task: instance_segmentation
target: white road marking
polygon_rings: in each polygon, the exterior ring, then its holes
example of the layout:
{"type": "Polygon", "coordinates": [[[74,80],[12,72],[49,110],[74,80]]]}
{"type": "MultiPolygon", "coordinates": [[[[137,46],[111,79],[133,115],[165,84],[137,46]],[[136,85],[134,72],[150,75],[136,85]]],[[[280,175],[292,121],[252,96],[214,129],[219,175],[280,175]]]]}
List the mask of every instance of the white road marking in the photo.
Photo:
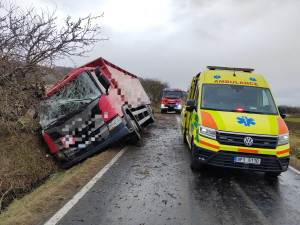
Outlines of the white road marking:
{"type": "Polygon", "coordinates": [[[300,171],[291,166],[289,166],[289,170],[290,169],[299,175],[300,175],[300,171]]]}
{"type": "Polygon", "coordinates": [[[180,115],[176,115],[176,117],[175,117],[178,124],[181,124],[181,116],[180,115]]]}
{"type": "Polygon", "coordinates": [[[81,189],[78,193],[57,212],[53,215],[53,217],[48,220],[44,225],[54,225],[61,220],[64,215],[66,215],[69,210],[86,194],[93,186],[108,170],[122,155],[124,153],[125,153],[128,148],[128,146],[125,146],[120,152],[97,174],[81,189]]]}

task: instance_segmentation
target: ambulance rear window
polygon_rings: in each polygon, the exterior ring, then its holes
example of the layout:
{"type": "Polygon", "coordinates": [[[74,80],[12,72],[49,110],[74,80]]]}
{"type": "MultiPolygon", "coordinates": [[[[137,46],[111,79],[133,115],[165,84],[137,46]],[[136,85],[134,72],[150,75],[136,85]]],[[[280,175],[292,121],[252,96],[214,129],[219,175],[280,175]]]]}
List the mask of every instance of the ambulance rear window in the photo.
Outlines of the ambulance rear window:
{"type": "Polygon", "coordinates": [[[201,109],[208,109],[222,111],[233,111],[253,113],[274,115],[278,115],[276,107],[273,99],[269,89],[267,88],[254,87],[250,86],[234,85],[212,84],[204,84],[202,89],[201,104],[201,109]]]}

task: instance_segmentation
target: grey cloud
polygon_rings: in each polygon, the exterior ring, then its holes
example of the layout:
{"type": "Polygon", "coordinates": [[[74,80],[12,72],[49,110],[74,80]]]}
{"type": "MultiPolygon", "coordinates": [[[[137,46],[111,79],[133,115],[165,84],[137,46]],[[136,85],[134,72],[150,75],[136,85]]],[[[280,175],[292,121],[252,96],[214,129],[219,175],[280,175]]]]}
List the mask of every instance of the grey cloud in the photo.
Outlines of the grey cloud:
{"type": "Polygon", "coordinates": [[[142,31],[132,32],[122,32],[103,26],[103,34],[110,37],[110,41],[99,43],[88,58],[75,60],[80,65],[96,57],[101,56],[139,76],[146,77],[156,77],[168,82],[171,86],[186,90],[193,76],[205,69],[207,65],[213,65],[243,67],[254,67],[256,72],[265,76],[272,90],[276,100],[280,104],[287,104],[300,106],[299,98],[300,86],[297,69],[299,62],[300,16],[298,12],[300,2],[295,0],[280,1],[266,0],[260,0],[242,1],[238,0],[190,1],[174,0],[172,5],[170,19],[167,24],[158,24],[154,27],[146,28],[142,31]]]}

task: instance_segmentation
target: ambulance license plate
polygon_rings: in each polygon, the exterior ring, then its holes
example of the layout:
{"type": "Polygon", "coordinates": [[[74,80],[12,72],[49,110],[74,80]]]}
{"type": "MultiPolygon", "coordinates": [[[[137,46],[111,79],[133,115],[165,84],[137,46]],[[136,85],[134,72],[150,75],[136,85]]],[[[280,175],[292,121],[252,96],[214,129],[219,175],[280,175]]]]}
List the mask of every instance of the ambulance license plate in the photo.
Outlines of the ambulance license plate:
{"type": "Polygon", "coordinates": [[[260,165],[261,163],[261,159],[259,158],[255,158],[239,157],[235,156],[234,159],[234,163],[238,163],[249,164],[260,165]]]}

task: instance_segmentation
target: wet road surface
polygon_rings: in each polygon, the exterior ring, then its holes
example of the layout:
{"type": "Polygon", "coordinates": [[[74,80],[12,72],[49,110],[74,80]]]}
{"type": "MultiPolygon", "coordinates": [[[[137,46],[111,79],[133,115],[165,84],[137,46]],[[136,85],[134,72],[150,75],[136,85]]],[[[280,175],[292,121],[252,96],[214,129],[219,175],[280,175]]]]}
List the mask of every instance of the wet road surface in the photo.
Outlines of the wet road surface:
{"type": "Polygon", "coordinates": [[[190,168],[190,154],[188,146],[184,144],[180,129],[180,116],[172,113],[167,115],[159,115],[157,121],[142,133],[143,138],[138,145],[131,146],[91,189],[57,224],[71,224],[211,224],[300,224],[300,175],[290,170],[281,174],[278,178],[267,178],[264,173],[243,171],[210,167],[205,167],[194,173],[190,168]]]}

